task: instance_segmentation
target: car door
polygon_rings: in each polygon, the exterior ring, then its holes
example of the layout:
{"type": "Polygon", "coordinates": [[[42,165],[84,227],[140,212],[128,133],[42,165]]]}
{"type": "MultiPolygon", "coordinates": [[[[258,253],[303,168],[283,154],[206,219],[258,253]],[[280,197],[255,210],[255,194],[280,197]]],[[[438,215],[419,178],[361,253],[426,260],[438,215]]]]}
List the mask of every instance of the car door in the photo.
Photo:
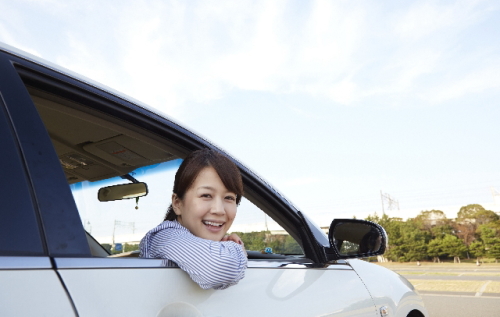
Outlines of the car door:
{"type": "MultiPolygon", "coordinates": [[[[30,125],[32,117],[36,112],[34,108],[25,112],[26,106],[30,107],[31,102],[27,95],[22,93],[25,89],[8,56],[0,51],[0,147],[1,151],[0,160],[0,205],[0,316],[74,316],[75,312],[70,299],[58,274],[54,269],[48,253],[44,228],[40,221],[39,212],[40,202],[34,193],[31,176],[36,172],[29,169],[25,163],[24,156],[30,145],[35,145],[30,149],[41,150],[37,145],[36,134],[29,140],[17,134],[17,127],[22,125],[36,133],[37,127],[30,125]],[[27,142],[22,148],[19,142],[27,142]],[[20,122],[12,122],[20,118],[20,122]]],[[[41,132],[45,131],[40,124],[41,132]]]]}
{"type": "MultiPolygon", "coordinates": [[[[162,260],[127,257],[110,257],[84,230],[86,214],[77,208],[68,183],[78,186],[84,180],[96,181],[139,171],[135,167],[156,168],[159,163],[183,157],[192,150],[213,145],[185,129],[166,119],[97,88],[31,62],[18,60],[16,70],[25,85],[24,90],[17,93],[32,100],[25,100],[32,113],[36,107],[42,121],[34,119],[30,127],[21,119],[14,121],[16,130],[23,135],[26,163],[32,170],[33,187],[40,206],[40,213],[47,238],[47,251],[56,267],[79,316],[252,316],[256,315],[329,316],[375,316],[375,306],[367,290],[353,269],[345,262],[340,261],[326,265],[318,265],[320,244],[310,226],[291,205],[268,185],[239,163],[245,183],[247,196],[299,243],[305,253],[301,256],[273,256],[250,259],[246,277],[237,285],[222,291],[202,290],[179,268],[166,266],[162,260]],[[38,152],[28,144],[33,132],[37,133],[38,152]],[[38,131],[43,123],[46,131],[38,131]]],[[[113,244],[116,248],[115,227],[123,222],[114,219],[113,244]]],[[[98,229],[89,225],[87,232],[98,229]]],[[[142,210],[142,201],[135,206],[142,210]]]]}

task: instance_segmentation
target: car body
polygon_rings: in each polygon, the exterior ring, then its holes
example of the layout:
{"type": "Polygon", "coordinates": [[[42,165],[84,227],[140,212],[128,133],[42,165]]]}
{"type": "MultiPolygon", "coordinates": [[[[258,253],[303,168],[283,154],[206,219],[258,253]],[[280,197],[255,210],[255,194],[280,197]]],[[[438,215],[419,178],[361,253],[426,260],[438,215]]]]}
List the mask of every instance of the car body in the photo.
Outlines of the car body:
{"type": "MultiPolygon", "coordinates": [[[[0,229],[0,316],[277,316],[427,316],[422,300],[407,280],[392,271],[356,258],[383,254],[387,240],[382,228],[375,224],[353,220],[333,221],[329,237],[274,188],[242,164],[205,139],[140,103],[80,76],[1,43],[0,49],[0,135],[2,172],[0,198],[2,202],[0,229]],[[240,225],[241,231],[251,235],[253,225],[265,226],[259,241],[263,246],[250,251],[246,278],[224,291],[203,290],[178,268],[166,266],[164,260],[137,258],[137,251],[124,252],[123,248],[133,244],[148,230],[160,223],[168,205],[171,182],[165,181],[166,174],[172,176],[180,162],[189,152],[209,146],[227,155],[237,164],[242,174],[249,213],[257,212],[256,218],[240,225]],[[377,232],[378,248],[366,252],[344,246],[354,231],[347,228],[363,228],[377,232]],[[98,198],[118,188],[133,190],[127,183],[138,183],[136,179],[147,184],[148,195],[136,199],[99,202],[98,198]],[[276,225],[276,230],[269,229],[269,224],[276,225]]],[[[251,219],[238,209],[237,219],[251,219]]],[[[145,186],[138,185],[138,197],[146,192],[145,186]]],[[[135,197],[126,191],[122,196],[135,197]]]]}

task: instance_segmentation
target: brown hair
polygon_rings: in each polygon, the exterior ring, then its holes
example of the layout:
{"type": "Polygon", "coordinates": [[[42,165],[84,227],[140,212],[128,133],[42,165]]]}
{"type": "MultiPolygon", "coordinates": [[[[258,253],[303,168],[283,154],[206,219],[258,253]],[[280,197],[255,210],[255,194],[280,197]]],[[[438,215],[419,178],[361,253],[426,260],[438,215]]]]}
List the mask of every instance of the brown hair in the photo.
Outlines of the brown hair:
{"type": "MultiPolygon", "coordinates": [[[[226,188],[230,191],[236,193],[236,203],[239,204],[243,193],[243,184],[241,175],[237,166],[229,158],[214,150],[207,148],[195,151],[194,151],[185,158],[177,171],[175,177],[173,191],[181,200],[184,199],[185,194],[194,182],[201,170],[207,167],[211,167],[214,168],[226,188]]],[[[166,214],[164,220],[174,220],[178,218],[173,209],[172,205],[170,205],[166,214]]]]}

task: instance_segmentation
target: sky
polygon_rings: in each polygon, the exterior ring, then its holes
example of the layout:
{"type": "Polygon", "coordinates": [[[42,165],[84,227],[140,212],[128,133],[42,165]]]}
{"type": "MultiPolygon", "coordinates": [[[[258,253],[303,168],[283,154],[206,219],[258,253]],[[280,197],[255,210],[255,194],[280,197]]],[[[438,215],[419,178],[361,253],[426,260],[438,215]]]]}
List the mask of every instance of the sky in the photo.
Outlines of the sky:
{"type": "Polygon", "coordinates": [[[415,216],[422,210],[439,209],[453,219],[461,206],[476,203],[500,213],[500,1],[148,1],[0,0],[0,41],[62,66],[124,93],[162,112],[221,147],[269,182],[320,225],[328,225],[333,218],[362,218],[374,213],[406,218],[415,216]],[[382,202],[381,193],[389,195],[399,202],[399,209],[382,202]]]}

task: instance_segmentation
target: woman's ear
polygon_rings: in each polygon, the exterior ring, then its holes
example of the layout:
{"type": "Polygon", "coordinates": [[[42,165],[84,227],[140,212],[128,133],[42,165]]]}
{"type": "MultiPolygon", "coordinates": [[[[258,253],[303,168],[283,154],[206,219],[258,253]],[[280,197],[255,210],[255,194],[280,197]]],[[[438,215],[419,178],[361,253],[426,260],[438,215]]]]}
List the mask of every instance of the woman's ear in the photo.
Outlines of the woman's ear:
{"type": "Polygon", "coordinates": [[[182,212],[182,201],[177,194],[173,193],[172,196],[172,207],[174,211],[177,216],[180,216],[182,212]]]}

